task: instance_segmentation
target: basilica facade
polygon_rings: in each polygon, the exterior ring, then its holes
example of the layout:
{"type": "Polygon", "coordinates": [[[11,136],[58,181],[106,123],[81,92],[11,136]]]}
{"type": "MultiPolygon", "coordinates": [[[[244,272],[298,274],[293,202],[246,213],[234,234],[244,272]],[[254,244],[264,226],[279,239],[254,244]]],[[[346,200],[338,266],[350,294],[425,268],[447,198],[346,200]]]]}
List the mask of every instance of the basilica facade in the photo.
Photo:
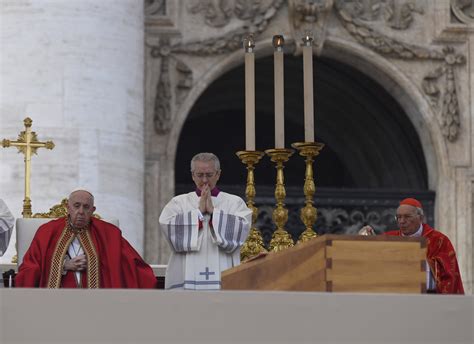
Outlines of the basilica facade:
{"type": "MultiPolygon", "coordinates": [[[[125,236],[150,263],[166,264],[170,250],[157,225],[160,211],[173,195],[193,190],[188,161],[199,151],[212,151],[220,157],[222,166],[221,189],[245,196],[246,169],[235,153],[245,149],[245,98],[243,37],[252,33],[255,45],[256,150],[274,149],[274,114],[273,35],[284,35],[285,147],[304,140],[302,37],[309,32],[313,38],[314,121],[316,141],[326,145],[314,162],[315,200],[318,213],[315,229],[318,233],[354,233],[365,224],[372,224],[380,233],[396,225],[392,217],[400,199],[414,196],[423,203],[429,223],[449,237],[456,249],[466,291],[472,294],[474,269],[474,123],[474,3],[460,0],[300,0],[202,1],[196,0],[44,1],[2,1],[0,138],[14,139],[23,128],[23,118],[30,117],[39,139],[55,141],[53,151],[39,150],[32,160],[31,193],[34,211],[45,211],[78,186],[90,189],[96,196],[97,211],[105,218],[118,218],[125,236]]],[[[21,216],[24,174],[23,159],[11,148],[0,150],[0,196],[17,216],[21,216]]],[[[304,228],[297,213],[304,204],[304,159],[295,153],[285,165],[286,204],[290,213],[287,228],[295,240],[304,228]]],[[[255,168],[259,228],[267,244],[274,228],[270,217],[274,204],[275,168],[267,156],[255,168]]]]}

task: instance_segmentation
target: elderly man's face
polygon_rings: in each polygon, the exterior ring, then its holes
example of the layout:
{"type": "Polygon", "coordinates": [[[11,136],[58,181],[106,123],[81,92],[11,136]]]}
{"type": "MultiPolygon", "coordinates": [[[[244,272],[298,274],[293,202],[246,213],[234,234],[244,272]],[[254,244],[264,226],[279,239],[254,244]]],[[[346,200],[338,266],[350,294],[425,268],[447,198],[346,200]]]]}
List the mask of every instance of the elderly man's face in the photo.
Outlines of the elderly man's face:
{"type": "Polygon", "coordinates": [[[88,192],[84,191],[76,191],[71,194],[68,201],[68,213],[71,224],[76,228],[82,228],[86,227],[89,223],[92,215],[96,208],[94,206],[93,201],[93,197],[88,192]]]}
{"type": "Polygon", "coordinates": [[[192,171],[192,178],[196,185],[200,190],[207,184],[212,191],[220,177],[220,171],[216,171],[214,162],[210,161],[195,161],[194,166],[194,171],[192,171]]]}
{"type": "Polygon", "coordinates": [[[396,216],[399,227],[403,234],[408,235],[414,234],[419,228],[422,223],[422,216],[417,213],[416,207],[409,205],[404,204],[399,206],[396,216]]]}

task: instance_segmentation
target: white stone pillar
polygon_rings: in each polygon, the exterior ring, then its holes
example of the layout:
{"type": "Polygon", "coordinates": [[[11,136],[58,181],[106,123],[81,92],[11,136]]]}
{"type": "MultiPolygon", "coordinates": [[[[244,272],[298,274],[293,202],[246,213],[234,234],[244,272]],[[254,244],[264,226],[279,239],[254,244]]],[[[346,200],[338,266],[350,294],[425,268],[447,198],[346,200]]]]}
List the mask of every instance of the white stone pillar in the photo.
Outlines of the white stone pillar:
{"type": "MultiPolygon", "coordinates": [[[[143,113],[144,43],[143,1],[131,0],[2,0],[0,14],[0,137],[15,139],[23,126],[23,120],[26,116],[33,118],[33,129],[41,140],[52,139],[57,146],[53,151],[39,150],[32,160],[31,192],[33,212],[43,212],[66,196],[73,189],[79,186],[87,188],[94,193],[98,213],[105,218],[118,218],[124,235],[139,252],[143,253],[144,211],[143,199],[144,171],[144,117],[143,113]]],[[[23,197],[23,160],[14,148],[0,149],[0,197],[6,201],[15,216],[20,216],[23,197]]]]}

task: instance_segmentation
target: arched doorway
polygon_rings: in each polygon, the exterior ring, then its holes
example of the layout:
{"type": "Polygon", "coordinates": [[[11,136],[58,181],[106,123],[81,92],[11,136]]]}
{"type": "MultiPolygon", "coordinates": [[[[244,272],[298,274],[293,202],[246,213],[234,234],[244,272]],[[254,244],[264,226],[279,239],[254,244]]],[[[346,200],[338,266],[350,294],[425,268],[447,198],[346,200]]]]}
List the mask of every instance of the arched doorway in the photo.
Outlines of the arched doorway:
{"type": "MultiPolygon", "coordinates": [[[[409,195],[414,195],[424,201],[429,221],[433,216],[434,193],[428,190],[427,169],[420,140],[415,129],[403,109],[389,93],[371,78],[350,66],[329,58],[314,59],[316,141],[327,144],[315,162],[315,180],[317,187],[315,202],[319,213],[316,229],[319,233],[352,233],[365,223],[372,223],[380,232],[393,226],[392,216],[398,200],[409,195]]],[[[176,193],[186,192],[193,187],[189,172],[189,161],[194,154],[201,151],[212,151],[220,157],[223,171],[220,184],[223,190],[244,196],[246,170],[234,153],[245,148],[244,135],[244,67],[241,65],[221,76],[210,85],[193,106],[182,129],[175,161],[176,193]]],[[[257,149],[262,150],[274,147],[273,86],[273,58],[269,56],[256,60],[256,123],[257,149]]],[[[302,62],[300,57],[285,56],[285,131],[286,147],[303,140],[303,87],[302,62]]],[[[303,204],[304,161],[295,154],[285,166],[286,203],[291,215],[287,227],[295,239],[303,230],[298,210],[303,204]]],[[[257,204],[260,210],[259,223],[267,243],[272,233],[271,212],[274,203],[273,194],[275,179],[274,169],[268,158],[264,158],[256,168],[257,204]]]]}

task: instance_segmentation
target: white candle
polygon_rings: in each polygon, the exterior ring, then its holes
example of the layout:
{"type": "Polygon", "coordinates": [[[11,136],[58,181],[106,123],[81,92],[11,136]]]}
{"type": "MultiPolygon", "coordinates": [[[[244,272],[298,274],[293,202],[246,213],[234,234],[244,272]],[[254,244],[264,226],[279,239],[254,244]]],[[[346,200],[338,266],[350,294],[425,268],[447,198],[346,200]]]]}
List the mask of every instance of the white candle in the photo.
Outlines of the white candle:
{"type": "Polygon", "coordinates": [[[253,48],[255,47],[252,35],[248,35],[244,40],[245,58],[245,127],[246,149],[248,151],[255,151],[255,71],[255,62],[253,48]]]}
{"type": "Polygon", "coordinates": [[[314,116],[313,93],[313,67],[312,44],[312,38],[307,34],[303,39],[303,63],[304,85],[304,120],[305,138],[305,142],[314,142],[314,116]]]}
{"type": "Polygon", "coordinates": [[[273,37],[274,55],[274,96],[275,110],[275,148],[284,148],[284,141],[285,143],[284,134],[284,71],[283,67],[284,63],[283,56],[284,58],[283,49],[284,40],[283,36],[277,35],[273,37]]]}

